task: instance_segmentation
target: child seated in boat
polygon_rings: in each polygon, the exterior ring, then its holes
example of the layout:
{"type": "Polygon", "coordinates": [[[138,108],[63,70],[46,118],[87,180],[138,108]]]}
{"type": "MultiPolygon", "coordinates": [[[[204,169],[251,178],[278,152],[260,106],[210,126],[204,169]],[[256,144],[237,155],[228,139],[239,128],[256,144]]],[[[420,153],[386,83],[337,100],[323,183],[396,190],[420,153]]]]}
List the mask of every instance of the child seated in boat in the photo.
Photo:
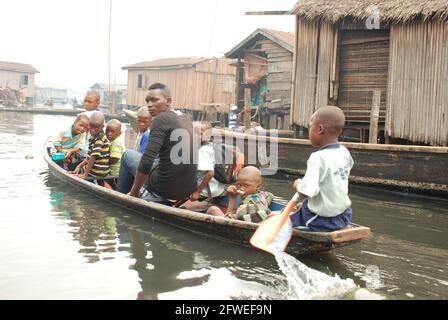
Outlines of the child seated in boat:
{"type": "Polygon", "coordinates": [[[134,149],[142,154],[143,154],[149,137],[150,132],[150,128],[152,121],[152,117],[149,111],[148,107],[144,106],[145,107],[140,107],[137,112],[137,124],[139,131],[134,148],[134,149]]]}
{"type": "Polygon", "coordinates": [[[338,138],[341,133],[345,123],[345,116],[340,108],[333,106],[325,106],[318,109],[311,117],[309,125],[310,142],[314,146],[321,148],[317,151],[312,153],[307,162],[307,169],[303,179],[297,179],[294,183],[294,187],[305,200],[299,204],[297,213],[290,216],[294,226],[303,229],[307,229],[311,231],[331,232],[343,228],[349,224],[352,217],[351,202],[348,196],[348,178],[354,163],[349,151],[343,146],[338,143],[338,138]]]}
{"type": "Polygon", "coordinates": [[[262,183],[262,179],[260,170],[253,166],[246,166],[238,174],[236,186],[230,186],[226,189],[231,196],[228,207],[225,211],[221,208],[217,206],[210,207],[207,211],[208,214],[225,216],[228,217],[251,222],[259,222],[265,219],[270,212],[269,207],[273,199],[272,193],[261,190],[262,183]]]}
{"type": "Polygon", "coordinates": [[[214,178],[215,154],[213,146],[209,143],[212,126],[209,122],[204,121],[195,125],[194,128],[195,136],[199,138],[201,145],[198,151],[197,182],[198,187],[190,196],[188,201],[182,204],[182,208],[199,211],[206,211],[213,198],[216,198],[225,195],[226,185],[214,178]]]}
{"type": "Polygon", "coordinates": [[[53,141],[54,148],[52,148],[51,153],[64,153],[63,167],[69,170],[73,170],[80,163],[81,159],[80,155],[80,151],[84,148],[86,136],[86,132],[89,126],[89,119],[86,115],[80,114],[76,118],[73,124],[66,130],[60,131],[53,141]]]}
{"type": "Polygon", "coordinates": [[[120,166],[122,156],[126,149],[126,148],[123,142],[120,138],[121,134],[121,127],[122,125],[120,121],[116,119],[111,119],[106,126],[106,136],[109,141],[109,154],[110,175],[118,177],[120,166]]]}
{"type": "MultiPolygon", "coordinates": [[[[86,179],[88,177],[92,177],[98,179],[102,179],[109,175],[110,171],[109,160],[109,141],[106,136],[103,129],[104,127],[104,114],[98,111],[94,111],[90,116],[89,129],[90,134],[88,154],[87,158],[77,166],[73,173],[82,179],[86,179]]],[[[98,184],[102,184],[102,180],[100,180],[98,184]]]]}

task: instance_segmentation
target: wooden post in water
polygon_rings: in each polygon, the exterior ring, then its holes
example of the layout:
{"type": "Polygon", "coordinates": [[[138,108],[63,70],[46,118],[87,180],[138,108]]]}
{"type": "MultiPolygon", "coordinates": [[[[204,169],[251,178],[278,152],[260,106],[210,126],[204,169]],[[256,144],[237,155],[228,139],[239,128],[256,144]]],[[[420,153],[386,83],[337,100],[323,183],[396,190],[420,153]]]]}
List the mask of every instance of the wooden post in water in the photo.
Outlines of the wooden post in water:
{"type": "Polygon", "coordinates": [[[381,96],[381,91],[379,90],[374,90],[373,92],[372,105],[370,119],[369,141],[369,144],[377,144],[378,128],[379,115],[381,96]]]}
{"type": "Polygon", "coordinates": [[[245,106],[244,121],[245,128],[247,131],[250,127],[251,114],[250,109],[250,100],[251,92],[250,88],[245,88],[244,91],[245,106]]]}

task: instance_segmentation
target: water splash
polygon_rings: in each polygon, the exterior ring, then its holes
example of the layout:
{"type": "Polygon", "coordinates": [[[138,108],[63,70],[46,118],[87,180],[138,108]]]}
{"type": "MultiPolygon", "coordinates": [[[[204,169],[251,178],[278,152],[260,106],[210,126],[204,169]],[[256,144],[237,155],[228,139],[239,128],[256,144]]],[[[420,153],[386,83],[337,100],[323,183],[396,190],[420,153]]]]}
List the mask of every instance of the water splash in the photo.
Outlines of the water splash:
{"type": "Polygon", "coordinates": [[[287,278],[288,286],[288,292],[286,296],[290,299],[308,300],[319,299],[337,299],[343,297],[357,289],[357,287],[352,279],[340,279],[337,274],[333,277],[321,272],[308,267],[293,257],[283,252],[275,255],[278,264],[280,269],[287,278]]]}

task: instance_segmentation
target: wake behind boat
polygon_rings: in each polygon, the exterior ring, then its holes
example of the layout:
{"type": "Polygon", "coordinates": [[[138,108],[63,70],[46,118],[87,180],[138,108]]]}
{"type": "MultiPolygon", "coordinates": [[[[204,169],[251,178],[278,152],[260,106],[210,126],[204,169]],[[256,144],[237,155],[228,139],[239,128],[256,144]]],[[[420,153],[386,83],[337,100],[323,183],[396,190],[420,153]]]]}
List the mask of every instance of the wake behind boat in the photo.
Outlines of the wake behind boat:
{"type": "MultiPolygon", "coordinates": [[[[47,147],[48,140],[43,147],[43,156],[49,167],[50,173],[62,180],[72,185],[80,188],[104,200],[154,220],[169,224],[181,229],[187,230],[201,236],[252,248],[249,241],[259,224],[244,221],[213,216],[198,212],[176,208],[161,204],[150,202],[109,189],[79,178],[69,173],[54,162],[49,155],[47,147]]],[[[294,229],[292,237],[285,251],[294,256],[325,251],[352,244],[370,235],[370,228],[358,225],[352,223],[344,229],[332,232],[311,232],[294,229]]],[[[285,206],[280,202],[276,202],[277,206],[285,206]]]]}

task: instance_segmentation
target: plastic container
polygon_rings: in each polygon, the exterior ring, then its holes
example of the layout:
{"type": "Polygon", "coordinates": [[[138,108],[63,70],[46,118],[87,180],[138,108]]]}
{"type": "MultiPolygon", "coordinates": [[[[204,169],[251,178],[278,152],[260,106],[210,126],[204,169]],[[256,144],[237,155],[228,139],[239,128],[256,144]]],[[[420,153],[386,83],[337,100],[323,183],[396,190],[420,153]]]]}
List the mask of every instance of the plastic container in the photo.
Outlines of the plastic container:
{"type": "Polygon", "coordinates": [[[64,160],[65,158],[65,154],[61,152],[56,152],[56,153],[51,154],[52,160],[57,161],[64,160]]]}

